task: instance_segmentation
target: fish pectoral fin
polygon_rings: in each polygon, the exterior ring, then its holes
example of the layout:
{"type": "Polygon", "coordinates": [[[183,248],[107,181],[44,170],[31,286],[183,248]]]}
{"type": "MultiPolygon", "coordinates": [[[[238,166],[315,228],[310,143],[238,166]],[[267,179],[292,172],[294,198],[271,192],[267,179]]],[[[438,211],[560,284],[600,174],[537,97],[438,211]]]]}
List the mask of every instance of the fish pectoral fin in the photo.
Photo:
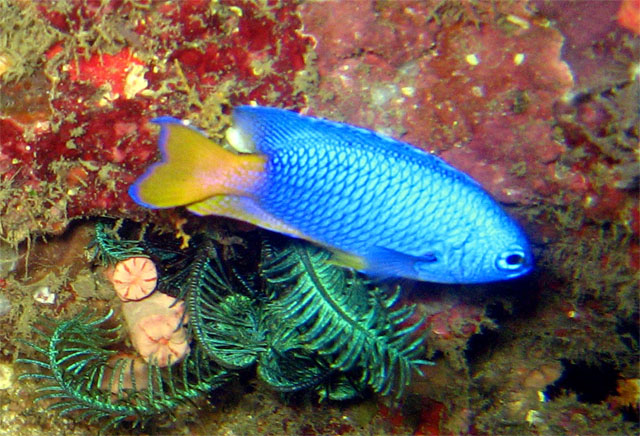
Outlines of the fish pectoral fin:
{"type": "Polygon", "coordinates": [[[416,261],[416,263],[420,263],[431,264],[438,262],[439,258],[437,254],[432,252],[428,252],[420,256],[415,257],[416,261]]]}
{"type": "Polygon", "coordinates": [[[366,256],[360,256],[333,248],[328,248],[332,251],[333,255],[327,262],[335,265],[354,269],[380,279],[391,277],[414,276],[416,272],[420,273],[423,270],[428,270],[438,266],[439,257],[437,252],[427,252],[418,256],[400,252],[395,250],[383,247],[376,246],[368,250],[366,256]]]}
{"type": "Polygon", "coordinates": [[[244,221],[263,228],[295,237],[300,238],[309,239],[298,230],[276,218],[262,209],[252,198],[243,196],[229,195],[216,195],[205,200],[188,205],[186,209],[197,215],[217,215],[244,221]]]}
{"type": "Polygon", "coordinates": [[[366,257],[366,261],[368,265],[366,272],[375,275],[411,276],[419,265],[435,265],[438,261],[438,255],[434,252],[428,252],[418,256],[400,252],[392,249],[376,246],[370,251],[366,257]]]}

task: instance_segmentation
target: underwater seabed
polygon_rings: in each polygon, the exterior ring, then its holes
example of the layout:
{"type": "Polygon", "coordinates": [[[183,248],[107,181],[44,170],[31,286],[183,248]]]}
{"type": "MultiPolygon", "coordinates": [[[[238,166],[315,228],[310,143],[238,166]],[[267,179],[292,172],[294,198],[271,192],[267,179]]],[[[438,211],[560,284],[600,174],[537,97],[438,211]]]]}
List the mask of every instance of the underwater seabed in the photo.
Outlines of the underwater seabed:
{"type": "Polygon", "coordinates": [[[38,1],[0,0],[0,423],[0,435],[149,434],[392,435],[631,435],[639,433],[640,225],[638,170],[640,67],[640,9],[636,0],[397,1],[263,2],[244,0],[99,0],[38,1]],[[434,153],[480,182],[524,228],[534,247],[536,269],[518,280],[475,286],[453,286],[398,280],[372,281],[327,262],[328,252],[231,220],[195,217],[180,209],[157,212],[142,210],[125,193],[156,157],[157,135],[148,120],[165,114],[187,120],[219,141],[229,124],[232,107],[250,102],[295,110],[380,131],[434,153]]]}
{"type": "Polygon", "coordinates": [[[204,219],[206,226],[184,229],[191,236],[188,248],[180,248],[185,241],[136,223],[105,219],[76,221],[63,235],[32,243],[3,284],[13,306],[2,318],[3,365],[0,395],[3,419],[14,434],[87,434],[102,428],[108,434],[138,433],[137,425],[150,434],[179,434],[186,431],[210,434],[437,434],[429,431],[463,425],[517,433],[546,425],[549,432],[562,433],[565,426],[600,425],[603,431],[590,434],[622,434],[633,431],[635,382],[622,376],[623,360],[634,340],[632,326],[593,317],[594,309],[572,313],[557,296],[559,288],[540,275],[489,287],[457,287],[408,283],[372,283],[326,262],[330,254],[306,243],[259,231],[232,233],[233,224],[204,219]],[[152,258],[159,271],[158,291],[186,301],[186,317],[177,318],[189,331],[191,351],[180,363],[162,369],[142,362],[131,340],[133,327],[123,317],[123,305],[136,303],[117,296],[110,269],[123,259],[152,258]],[[604,358],[605,347],[618,355],[618,362],[604,358]],[[597,347],[589,360],[580,358],[588,347],[597,347]],[[567,421],[567,413],[582,417],[567,421]],[[603,330],[612,325],[614,335],[603,330]]]}

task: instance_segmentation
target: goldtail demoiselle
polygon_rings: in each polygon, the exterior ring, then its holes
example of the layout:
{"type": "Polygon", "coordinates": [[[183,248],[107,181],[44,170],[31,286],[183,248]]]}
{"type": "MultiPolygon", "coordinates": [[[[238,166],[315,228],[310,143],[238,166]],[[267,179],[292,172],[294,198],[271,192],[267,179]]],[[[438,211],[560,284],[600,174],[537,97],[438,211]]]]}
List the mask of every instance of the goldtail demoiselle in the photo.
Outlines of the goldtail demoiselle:
{"type": "Polygon", "coordinates": [[[197,130],[174,118],[164,117],[152,120],[161,126],[159,141],[162,161],[151,166],[129,190],[130,196],[140,205],[151,208],[167,208],[181,206],[198,215],[216,215],[242,220],[267,229],[315,242],[334,250],[334,262],[380,277],[394,276],[441,283],[481,283],[518,277],[531,270],[533,262],[530,246],[522,230],[474,180],[437,157],[404,143],[362,128],[302,115],[282,109],[241,105],[233,110],[233,121],[225,136],[233,151],[214,143],[197,130]]]}

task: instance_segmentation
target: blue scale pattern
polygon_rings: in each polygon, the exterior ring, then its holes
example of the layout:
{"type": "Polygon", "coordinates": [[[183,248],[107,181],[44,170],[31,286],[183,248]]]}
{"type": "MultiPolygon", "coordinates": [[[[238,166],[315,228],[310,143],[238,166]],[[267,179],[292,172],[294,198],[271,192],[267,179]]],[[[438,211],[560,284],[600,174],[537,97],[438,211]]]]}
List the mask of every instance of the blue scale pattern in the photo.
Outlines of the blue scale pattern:
{"type": "Polygon", "coordinates": [[[262,208],[315,240],[365,257],[381,248],[416,257],[433,256],[433,249],[444,258],[453,259],[461,265],[451,266],[463,271],[448,271],[449,276],[437,281],[483,281],[493,278],[471,270],[496,268],[486,258],[487,247],[496,244],[495,250],[507,249],[509,244],[522,248],[523,255],[530,261],[529,244],[519,228],[474,180],[438,158],[406,144],[361,128],[309,117],[278,109],[258,107],[238,107],[234,112],[234,124],[251,136],[259,152],[267,156],[265,183],[255,193],[262,208]]]}

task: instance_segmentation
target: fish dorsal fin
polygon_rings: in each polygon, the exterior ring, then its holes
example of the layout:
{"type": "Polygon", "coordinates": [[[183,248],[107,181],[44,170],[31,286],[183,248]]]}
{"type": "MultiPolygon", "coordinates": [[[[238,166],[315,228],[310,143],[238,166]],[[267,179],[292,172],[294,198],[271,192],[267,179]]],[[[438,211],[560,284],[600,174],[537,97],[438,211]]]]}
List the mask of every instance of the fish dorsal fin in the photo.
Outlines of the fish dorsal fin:
{"type": "Polygon", "coordinates": [[[466,174],[456,169],[442,159],[419,148],[385,135],[364,128],[320,118],[305,116],[292,111],[269,107],[253,106],[237,106],[233,113],[233,126],[228,133],[228,140],[235,148],[269,155],[294,148],[314,147],[314,144],[322,143],[324,147],[339,147],[343,149],[351,147],[360,150],[369,150],[407,161],[412,161],[453,178],[461,179],[480,188],[480,184],[466,174]]]}
{"type": "Polygon", "coordinates": [[[296,229],[278,219],[266,212],[251,198],[242,196],[226,195],[217,195],[209,198],[203,201],[188,205],[187,209],[193,213],[199,215],[217,215],[244,221],[263,228],[295,237],[309,240],[309,238],[296,229]]]}

